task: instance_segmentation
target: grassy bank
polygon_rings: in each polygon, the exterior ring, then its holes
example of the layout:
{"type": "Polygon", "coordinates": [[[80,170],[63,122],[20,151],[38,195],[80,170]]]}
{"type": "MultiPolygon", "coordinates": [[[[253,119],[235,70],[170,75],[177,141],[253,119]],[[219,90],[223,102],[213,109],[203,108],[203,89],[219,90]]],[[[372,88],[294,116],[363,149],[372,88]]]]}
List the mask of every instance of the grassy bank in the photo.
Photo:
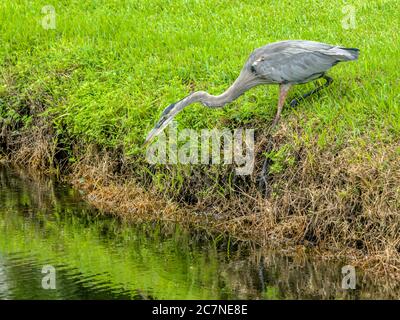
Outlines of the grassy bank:
{"type": "MultiPolygon", "coordinates": [[[[56,29],[46,29],[41,26],[43,4],[37,1],[1,1],[0,11],[0,146],[2,153],[14,162],[60,173],[85,191],[88,199],[97,205],[125,216],[144,215],[173,219],[183,207],[200,219],[212,220],[213,227],[266,245],[272,239],[298,244],[309,243],[336,253],[352,253],[362,264],[365,257],[374,269],[396,271],[400,266],[400,173],[399,40],[399,1],[354,1],[355,29],[343,29],[345,2],[307,1],[97,1],[52,1],[56,14],[56,29]],[[267,43],[283,39],[307,39],[361,48],[360,61],[335,66],[329,74],[337,81],[317,97],[306,101],[295,109],[285,108],[279,127],[269,134],[277,100],[277,88],[264,86],[254,89],[224,109],[208,110],[199,105],[192,106],[177,116],[178,128],[255,128],[257,159],[253,175],[235,179],[233,167],[210,165],[152,166],[146,162],[141,144],[163,108],[194,90],[205,90],[215,94],[220,93],[233,82],[251,51],[267,43]],[[269,184],[272,192],[267,199],[256,189],[256,180],[266,155],[272,162],[269,184]],[[272,141],[274,151],[264,154],[268,141],[272,141]]],[[[296,87],[290,95],[296,96],[314,85],[296,87]]]]}

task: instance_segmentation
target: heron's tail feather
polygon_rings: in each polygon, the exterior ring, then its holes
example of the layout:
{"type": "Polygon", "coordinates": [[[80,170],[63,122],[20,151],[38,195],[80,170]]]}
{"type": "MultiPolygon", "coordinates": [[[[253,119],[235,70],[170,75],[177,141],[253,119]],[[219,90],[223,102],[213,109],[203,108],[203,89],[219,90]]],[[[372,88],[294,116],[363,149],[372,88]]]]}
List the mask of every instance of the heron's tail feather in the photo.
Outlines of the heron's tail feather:
{"type": "Polygon", "coordinates": [[[355,48],[349,48],[334,46],[336,47],[332,47],[327,50],[324,50],[320,53],[334,57],[336,59],[336,63],[335,64],[342,61],[346,61],[357,60],[359,53],[359,49],[355,48]]]}
{"type": "Polygon", "coordinates": [[[346,48],[343,47],[339,48],[347,52],[346,56],[348,58],[345,60],[357,60],[359,55],[359,51],[361,51],[357,48],[346,48]]]}

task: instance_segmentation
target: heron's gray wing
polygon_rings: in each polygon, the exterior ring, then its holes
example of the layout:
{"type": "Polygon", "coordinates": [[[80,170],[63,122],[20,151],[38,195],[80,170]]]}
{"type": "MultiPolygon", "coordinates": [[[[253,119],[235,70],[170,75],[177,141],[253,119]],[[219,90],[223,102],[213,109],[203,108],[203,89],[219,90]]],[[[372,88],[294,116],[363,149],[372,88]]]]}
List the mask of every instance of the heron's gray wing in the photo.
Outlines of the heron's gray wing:
{"type": "Polygon", "coordinates": [[[353,60],[357,58],[357,54],[352,51],[356,50],[334,46],[322,43],[307,41],[282,41],[255,50],[253,54],[250,69],[260,77],[278,83],[288,82],[291,83],[304,83],[320,77],[326,71],[336,64],[341,61],[353,60]]]}
{"type": "Polygon", "coordinates": [[[266,57],[262,60],[255,61],[252,65],[252,70],[260,77],[272,80],[273,82],[280,83],[304,83],[318,78],[339,61],[335,55],[331,55],[320,52],[300,51],[301,52],[281,53],[276,53],[266,57]]]}

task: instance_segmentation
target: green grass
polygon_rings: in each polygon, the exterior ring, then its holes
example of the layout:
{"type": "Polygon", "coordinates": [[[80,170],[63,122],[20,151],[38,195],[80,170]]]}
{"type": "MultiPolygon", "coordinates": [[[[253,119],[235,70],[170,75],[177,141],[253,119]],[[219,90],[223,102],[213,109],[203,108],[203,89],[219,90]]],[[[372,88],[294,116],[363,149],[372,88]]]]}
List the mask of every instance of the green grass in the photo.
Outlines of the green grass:
{"type": "MultiPolygon", "coordinates": [[[[398,139],[400,130],[399,83],[399,36],[400,7],[398,1],[354,1],[350,3],[356,7],[356,29],[344,30],[341,23],[344,16],[342,9],[347,2],[303,1],[109,1],[51,1],[56,10],[56,30],[45,30],[41,25],[41,8],[48,2],[37,1],[7,0],[0,3],[0,98],[0,116],[7,119],[12,108],[20,114],[30,114],[25,108],[32,108],[36,104],[45,105],[46,111],[58,132],[72,141],[94,142],[100,145],[122,148],[127,155],[144,153],[140,146],[147,132],[154,124],[164,107],[188,94],[192,88],[218,94],[233,82],[251,51],[267,43],[285,39],[307,39],[360,48],[361,54],[358,62],[341,64],[333,68],[330,74],[336,81],[330,89],[321,94],[320,99],[310,99],[295,110],[285,109],[282,122],[289,122],[293,113],[304,128],[304,141],[309,136],[318,135],[321,146],[334,143],[340,144],[358,136],[374,139],[398,139]]],[[[197,128],[218,127],[229,122],[232,126],[269,124],[275,112],[278,88],[263,86],[249,92],[235,102],[220,110],[208,110],[199,105],[193,106],[178,115],[179,126],[197,128]]],[[[306,90],[309,86],[295,88],[294,94],[306,90]]]]}

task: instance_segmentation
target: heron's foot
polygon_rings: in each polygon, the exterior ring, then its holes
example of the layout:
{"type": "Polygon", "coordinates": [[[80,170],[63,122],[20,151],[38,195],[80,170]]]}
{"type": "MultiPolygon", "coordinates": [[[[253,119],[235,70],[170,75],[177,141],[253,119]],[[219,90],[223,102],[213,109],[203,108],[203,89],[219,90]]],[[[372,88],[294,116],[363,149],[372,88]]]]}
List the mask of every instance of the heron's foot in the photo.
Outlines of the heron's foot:
{"type": "Polygon", "coordinates": [[[323,89],[329,86],[333,81],[333,79],[326,75],[325,75],[321,78],[325,79],[326,82],[322,85],[321,85],[314,89],[306,93],[299,97],[294,99],[290,102],[290,105],[293,109],[293,107],[297,107],[300,102],[313,95],[317,93],[323,89]]]}

